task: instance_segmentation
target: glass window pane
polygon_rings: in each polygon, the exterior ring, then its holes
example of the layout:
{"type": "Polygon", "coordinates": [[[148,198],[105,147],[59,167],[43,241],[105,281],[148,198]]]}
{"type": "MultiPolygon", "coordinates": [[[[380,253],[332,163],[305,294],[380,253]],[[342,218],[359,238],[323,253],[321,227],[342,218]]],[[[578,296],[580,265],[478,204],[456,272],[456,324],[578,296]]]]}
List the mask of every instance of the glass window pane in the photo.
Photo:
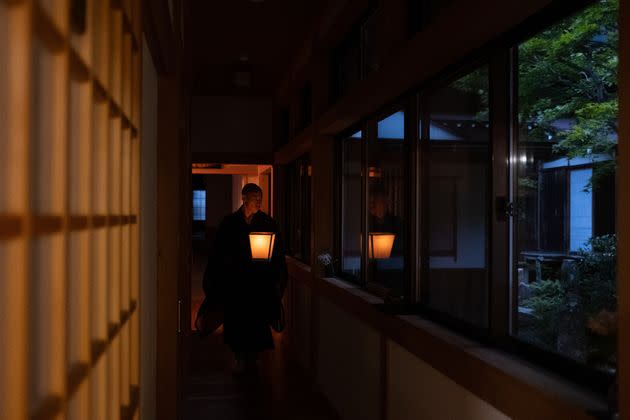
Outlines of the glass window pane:
{"type": "Polygon", "coordinates": [[[359,131],[343,140],[342,147],[343,151],[342,170],[342,256],[341,269],[342,273],[354,280],[359,281],[361,277],[361,252],[362,246],[361,211],[362,205],[361,182],[361,165],[362,133],[359,131]]]}
{"type": "Polygon", "coordinates": [[[205,221],[206,211],[206,190],[193,190],[193,221],[205,221]]]}
{"type": "Polygon", "coordinates": [[[428,154],[426,162],[428,169],[427,191],[425,198],[428,202],[428,244],[429,250],[428,279],[425,283],[427,303],[429,307],[450,317],[478,327],[487,327],[488,307],[488,189],[490,173],[488,91],[488,68],[485,66],[433,92],[429,99],[430,120],[428,154]]]}
{"type": "Polygon", "coordinates": [[[514,225],[515,281],[517,289],[512,334],[543,349],[604,370],[614,371],[616,363],[616,338],[613,331],[616,317],[616,273],[615,186],[617,133],[617,23],[618,1],[601,1],[518,45],[518,140],[512,162],[515,167],[514,197],[517,211],[514,225]]]}
{"type": "Polygon", "coordinates": [[[404,131],[404,111],[398,111],[378,122],[377,139],[369,144],[368,151],[368,279],[371,283],[376,283],[387,289],[392,296],[400,297],[403,293],[404,240],[405,176],[404,131]]]}
{"type": "Polygon", "coordinates": [[[311,195],[311,171],[310,156],[306,155],[292,162],[287,166],[286,179],[286,199],[286,216],[287,226],[285,229],[286,253],[310,265],[311,195]]]}

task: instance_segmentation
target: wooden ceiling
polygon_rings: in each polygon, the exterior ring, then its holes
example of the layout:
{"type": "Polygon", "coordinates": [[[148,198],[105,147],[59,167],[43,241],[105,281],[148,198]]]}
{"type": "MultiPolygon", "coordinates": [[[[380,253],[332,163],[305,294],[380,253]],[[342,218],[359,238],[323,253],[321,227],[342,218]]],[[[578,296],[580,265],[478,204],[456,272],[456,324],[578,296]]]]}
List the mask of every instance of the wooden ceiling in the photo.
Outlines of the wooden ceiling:
{"type": "Polygon", "coordinates": [[[190,18],[188,36],[192,43],[189,50],[192,56],[193,94],[200,95],[272,95],[287,73],[295,55],[308,33],[318,13],[326,2],[320,0],[190,0],[190,18]]]}

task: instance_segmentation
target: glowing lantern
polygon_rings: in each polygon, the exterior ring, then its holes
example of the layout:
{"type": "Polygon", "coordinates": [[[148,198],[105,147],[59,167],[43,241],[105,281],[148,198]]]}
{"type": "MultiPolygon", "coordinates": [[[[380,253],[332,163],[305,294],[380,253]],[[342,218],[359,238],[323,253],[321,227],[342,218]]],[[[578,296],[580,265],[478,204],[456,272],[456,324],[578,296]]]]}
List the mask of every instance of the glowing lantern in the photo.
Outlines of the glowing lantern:
{"type": "Polygon", "coordinates": [[[390,258],[391,252],[395,238],[395,234],[391,233],[379,233],[374,232],[369,234],[368,243],[368,254],[370,259],[386,259],[390,258]]]}
{"type": "Polygon", "coordinates": [[[272,256],[275,239],[275,233],[271,232],[253,232],[249,234],[249,235],[252,258],[255,261],[270,261],[272,256]]]}

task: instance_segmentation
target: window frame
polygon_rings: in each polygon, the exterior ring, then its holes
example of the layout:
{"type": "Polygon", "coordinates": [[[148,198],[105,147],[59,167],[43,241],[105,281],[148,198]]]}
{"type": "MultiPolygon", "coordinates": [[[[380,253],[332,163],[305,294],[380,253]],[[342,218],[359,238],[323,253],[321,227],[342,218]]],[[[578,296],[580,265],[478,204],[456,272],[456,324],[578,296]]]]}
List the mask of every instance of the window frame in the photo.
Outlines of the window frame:
{"type": "MultiPolygon", "coordinates": [[[[517,257],[516,253],[511,253],[506,260],[509,262],[508,274],[510,299],[508,305],[510,319],[505,333],[493,341],[501,348],[533,362],[591,390],[597,393],[606,393],[614,380],[614,376],[587,366],[577,361],[553,352],[543,349],[516,337],[512,332],[512,325],[516,317],[518,296],[517,257]]],[[[509,80],[509,108],[510,134],[508,138],[510,151],[507,156],[510,158],[515,155],[519,142],[518,101],[518,46],[524,42],[563,20],[579,13],[590,6],[596,4],[598,0],[580,0],[568,7],[552,4],[507,36],[505,48],[509,57],[506,70],[509,80]]],[[[509,199],[510,203],[514,202],[518,179],[515,165],[509,165],[508,171],[509,199]]],[[[513,247],[511,235],[506,246],[513,247]]],[[[513,231],[513,220],[510,220],[510,235],[513,231]]]]}
{"type": "Polygon", "coordinates": [[[338,277],[350,283],[363,287],[366,285],[364,275],[365,271],[364,262],[365,258],[364,251],[368,241],[364,238],[366,224],[365,215],[367,208],[362,204],[365,203],[366,183],[365,177],[366,149],[366,133],[367,123],[363,121],[343,131],[336,136],[335,147],[335,179],[340,180],[334,184],[336,185],[334,204],[335,231],[334,250],[335,272],[338,277]],[[360,234],[362,239],[361,244],[361,275],[357,278],[343,271],[343,228],[343,177],[344,163],[343,142],[359,131],[361,132],[361,221],[361,230],[360,234]]]}
{"type": "Polygon", "coordinates": [[[455,64],[447,67],[435,77],[407,92],[394,101],[340,133],[336,147],[335,177],[341,181],[336,183],[335,200],[335,254],[339,277],[383,298],[383,294],[369,288],[365,269],[367,220],[367,161],[370,138],[376,135],[376,125],[380,118],[390,115],[397,107],[405,113],[405,142],[407,149],[407,171],[405,267],[409,269],[404,278],[405,301],[392,310],[396,313],[413,313],[435,321],[465,335],[528,360],[598,393],[606,392],[612,380],[610,375],[561,355],[550,352],[518,339],[511,334],[516,298],[514,254],[511,250],[514,224],[512,218],[506,214],[507,205],[514,200],[515,167],[509,163],[509,157],[513,155],[518,139],[517,89],[518,67],[516,52],[519,44],[561,21],[596,3],[596,0],[579,0],[570,6],[553,3],[507,33],[455,64]],[[432,92],[484,65],[488,66],[489,92],[489,128],[487,197],[487,246],[486,259],[488,274],[488,311],[487,328],[475,327],[442,313],[428,309],[425,301],[429,245],[427,231],[427,184],[429,124],[428,98],[432,92]],[[363,239],[361,280],[349,279],[340,271],[342,254],[341,229],[343,206],[342,194],[343,140],[358,130],[362,130],[362,219],[363,239]]]}
{"type": "MultiPolygon", "coordinates": [[[[408,94],[401,98],[382,108],[366,120],[366,130],[367,136],[364,140],[365,157],[362,163],[362,175],[369,172],[369,154],[370,148],[378,139],[378,123],[398,112],[403,112],[404,118],[403,122],[404,126],[403,151],[404,157],[402,161],[404,165],[403,176],[405,185],[403,189],[403,251],[404,263],[402,275],[403,281],[402,293],[403,297],[402,302],[408,302],[413,289],[410,286],[411,262],[409,250],[409,245],[412,241],[409,227],[412,210],[409,204],[411,195],[410,185],[412,175],[410,171],[411,166],[413,135],[409,130],[410,122],[415,114],[411,114],[409,108],[410,102],[408,94]]],[[[377,282],[370,281],[365,270],[363,283],[368,291],[380,297],[388,300],[392,297],[388,289],[377,282]]],[[[369,185],[368,178],[363,176],[365,180],[364,191],[365,197],[362,203],[365,210],[363,229],[364,233],[369,231],[368,219],[369,185]]],[[[363,234],[364,241],[363,246],[364,251],[368,249],[368,240],[367,235],[363,234]]],[[[367,267],[367,259],[364,254],[362,257],[367,267]]]]}
{"type": "Polygon", "coordinates": [[[423,316],[446,325],[455,330],[464,332],[468,335],[481,340],[486,340],[491,329],[491,308],[490,291],[492,284],[493,239],[492,234],[493,230],[492,209],[491,202],[493,173],[492,160],[494,140],[493,131],[493,104],[492,97],[494,89],[491,80],[491,53],[485,52],[464,61],[454,69],[443,73],[429,82],[418,93],[421,112],[418,117],[417,124],[422,126],[422,132],[419,139],[419,145],[421,158],[419,164],[420,173],[415,176],[420,178],[419,185],[420,201],[423,215],[429,215],[429,181],[428,166],[430,139],[430,108],[429,103],[432,96],[436,91],[485,66],[488,66],[489,108],[489,113],[488,166],[489,176],[486,186],[486,203],[488,207],[486,218],[486,265],[488,273],[488,282],[487,299],[488,303],[487,318],[487,327],[481,327],[473,325],[450,315],[430,308],[428,304],[428,292],[430,251],[429,234],[429,217],[420,217],[421,230],[426,233],[420,239],[421,243],[418,250],[419,284],[420,293],[417,308],[423,316]]]}
{"type": "MultiPolygon", "coordinates": [[[[287,227],[286,231],[285,246],[288,255],[308,265],[311,265],[312,255],[311,243],[312,215],[310,209],[312,201],[312,182],[306,189],[304,176],[302,171],[305,167],[306,172],[311,165],[311,160],[310,153],[307,153],[292,161],[286,166],[285,179],[285,187],[288,193],[287,195],[289,199],[285,200],[285,215],[284,219],[287,227]],[[297,238],[295,233],[299,230],[302,233],[297,238]],[[308,196],[305,202],[304,198],[305,194],[308,196]],[[308,207],[308,214],[306,211],[308,207]]],[[[307,173],[305,177],[311,177],[307,173]]]]}

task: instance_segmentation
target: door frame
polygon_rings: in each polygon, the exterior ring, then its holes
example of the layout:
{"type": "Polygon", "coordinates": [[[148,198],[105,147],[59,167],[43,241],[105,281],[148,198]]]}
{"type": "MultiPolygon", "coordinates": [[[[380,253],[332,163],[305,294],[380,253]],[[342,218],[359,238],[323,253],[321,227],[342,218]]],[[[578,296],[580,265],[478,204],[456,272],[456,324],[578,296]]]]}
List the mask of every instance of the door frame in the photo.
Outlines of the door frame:
{"type": "Polygon", "coordinates": [[[182,40],[181,15],[186,16],[185,1],[174,0],[172,15],[167,0],[143,0],[143,32],[157,72],[157,198],[156,202],[157,216],[157,229],[156,325],[143,325],[143,328],[156,328],[155,353],[155,384],[146,384],[155,388],[156,420],[180,419],[182,414],[183,378],[187,357],[182,357],[186,354],[185,335],[187,324],[184,319],[187,289],[183,282],[189,281],[191,265],[190,231],[192,204],[187,186],[190,182],[190,141],[187,124],[189,96],[186,76],[190,71],[190,65],[184,60],[185,54],[182,40]]]}

